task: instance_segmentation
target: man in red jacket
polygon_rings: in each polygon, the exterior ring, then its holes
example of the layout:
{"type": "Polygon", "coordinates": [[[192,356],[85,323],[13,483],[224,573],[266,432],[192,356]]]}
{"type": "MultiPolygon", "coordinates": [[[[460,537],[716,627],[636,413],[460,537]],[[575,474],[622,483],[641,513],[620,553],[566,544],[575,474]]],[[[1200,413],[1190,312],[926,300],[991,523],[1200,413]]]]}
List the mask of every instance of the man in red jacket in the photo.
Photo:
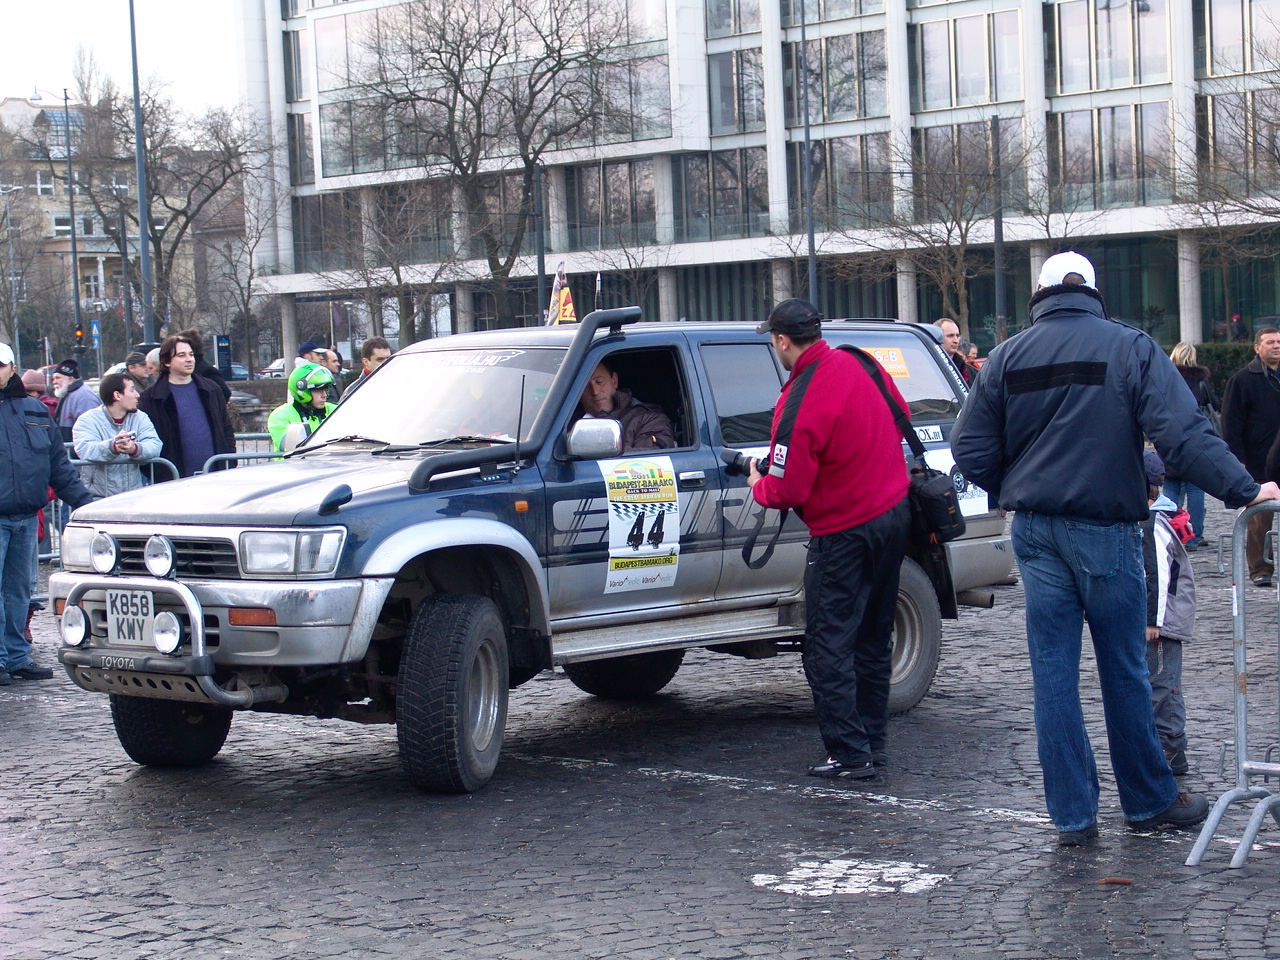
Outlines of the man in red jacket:
{"type": "MultiPolygon", "coordinates": [[[[768,472],[762,476],[753,464],[749,480],[755,502],[771,509],[794,509],[812,533],[805,575],[807,621],[803,659],[828,759],[809,768],[810,776],[859,779],[873,778],[886,762],[886,738],[892,659],[892,633],[901,564],[909,526],[908,481],[900,431],[878,387],[855,358],[821,340],[821,315],[807,300],[791,299],[779,303],[757,330],[769,333],[773,348],[790,375],[775,409],[768,472]]],[[[909,409],[893,382],[881,369],[880,378],[904,413],[909,409]]]]}

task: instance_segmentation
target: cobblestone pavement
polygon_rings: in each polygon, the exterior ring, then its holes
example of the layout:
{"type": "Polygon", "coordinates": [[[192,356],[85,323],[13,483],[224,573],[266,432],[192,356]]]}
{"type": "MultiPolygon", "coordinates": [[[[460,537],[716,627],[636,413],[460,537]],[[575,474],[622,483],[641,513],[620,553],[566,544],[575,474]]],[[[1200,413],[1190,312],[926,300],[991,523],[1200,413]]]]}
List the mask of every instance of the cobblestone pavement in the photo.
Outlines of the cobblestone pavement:
{"type": "MultiPolygon", "coordinates": [[[[1018,586],[999,588],[997,606],[948,624],[942,666],[929,698],[893,725],[891,774],[867,786],[826,785],[803,774],[820,750],[806,684],[794,654],[760,662],[693,654],[666,693],[646,703],[622,705],[595,701],[559,676],[544,675],[513,692],[506,753],[493,782],[476,796],[436,797],[415,794],[400,777],[392,728],[240,714],[221,757],[204,770],[174,772],[140,768],[127,760],[113,736],[106,698],[81,692],[63,677],[0,689],[0,716],[9,746],[0,760],[0,958],[406,958],[860,958],[1265,958],[1280,954],[1280,831],[1272,823],[1244,869],[1226,866],[1246,816],[1232,812],[1200,868],[1183,866],[1195,834],[1132,835],[1124,827],[1109,772],[1096,695],[1086,707],[1104,776],[1102,836],[1094,849],[1061,849],[1043,811],[1018,586]]],[[[1201,595],[1200,637],[1185,650],[1192,769],[1187,786],[1217,796],[1234,778],[1219,771],[1219,748],[1231,735],[1231,632],[1229,579],[1215,575],[1213,552],[1201,549],[1195,560],[1201,595]]],[[[1275,739],[1275,592],[1250,588],[1258,701],[1256,744],[1275,739]]],[[[52,661],[53,621],[37,620],[40,656],[52,661]]],[[[1231,513],[1212,511],[1211,536],[1227,531],[1231,513]]]]}

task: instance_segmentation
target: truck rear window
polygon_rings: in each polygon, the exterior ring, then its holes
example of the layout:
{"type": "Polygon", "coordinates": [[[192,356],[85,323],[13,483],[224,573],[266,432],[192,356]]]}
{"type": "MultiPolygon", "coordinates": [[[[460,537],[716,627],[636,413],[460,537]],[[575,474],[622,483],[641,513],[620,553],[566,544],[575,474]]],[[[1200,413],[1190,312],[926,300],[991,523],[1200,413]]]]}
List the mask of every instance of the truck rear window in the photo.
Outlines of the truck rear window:
{"type": "Polygon", "coordinates": [[[937,356],[915,335],[887,325],[884,331],[842,331],[833,325],[824,330],[824,337],[834,345],[850,343],[870,352],[891,376],[909,405],[912,421],[917,424],[953,420],[959,413],[964,399],[957,395],[957,389],[940,368],[937,356]]]}

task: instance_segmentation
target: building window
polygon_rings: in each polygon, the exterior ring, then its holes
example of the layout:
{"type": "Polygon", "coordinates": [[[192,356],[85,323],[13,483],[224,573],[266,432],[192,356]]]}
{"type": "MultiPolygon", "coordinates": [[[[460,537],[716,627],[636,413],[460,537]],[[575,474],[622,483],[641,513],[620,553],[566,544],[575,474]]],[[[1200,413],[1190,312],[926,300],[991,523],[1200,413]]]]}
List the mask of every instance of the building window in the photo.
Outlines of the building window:
{"type": "Polygon", "coordinates": [[[311,135],[311,118],[309,113],[287,115],[288,148],[291,184],[296,185],[313,183],[315,179],[311,135]]]}
{"type": "Polygon", "coordinates": [[[755,131],[764,129],[764,99],[761,49],[755,48],[710,55],[707,59],[709,71],[711,134],[716,135],[755,131]]]}
{"type": "Polygon", "coordinates": [[[111,193],[116,196],[127,196],[130,191],[130,181],[127,172],[115,170],[111,172],[108,188],[111,193]]]}
{"type": "MultiPolygon", "coordinates": [[[[837,36],[808,41],[805,49],[810,121],[816,123],[883,115],[887,112],[884,31],[869,31],[860,34],[837,36]]],[[[801,70],[799,43],[787,43],[783,50],[784,88],[788,127],[803,124],[803,87],[796,82],[801,70]]]]}
{"type": "Polygon", "coordinates": [[[675,234],[678,242],[763,236],[768,234],[768,193],[765,147],[742,149],[672,157],[673,188],[675,204],[675,234]]]}
{"type": "Polygon", "coordinates": [[[65,216],[55,215],[53,218],[53,237],[69,237],[72,229],[72,220],[70,216],[65,216]]]}
{"type": "Polygon", "coordinates": [[[55,178],[51,171],[38,169],[34,172],[36,181],[35,185],[37,194],[41,195],[52,196],[55,191],[55,178]]]}
{"type": "Polygon", "coordinates": [[[1272,197],[1280,183],[1280,92],[1272,89],[1197,98],[1197,124],[1200,172],[1208,187],[1234,195],[1272,197]]]}
{"type": "Polygon", "coordinates": [[[1075,210],[1163,204],[1172,200],[1172,144],[1168,101],[1050,114],[1050,202],[1054,211],[1067,212],[1075,210]]]}
{"type": "Polygon", "coordinates": [[[1274,0],[1194,0],[1193,10],[1197,76],[1222,75],[1280,69],[1280,10],[1274,0]]]}
{"type": "MultiPolygon", "coordinates": [[[[884,8],[883,0],[804,0],[804,18],[806,23],[815,23],[820,21],[844,19],[853,16],[880,13],[884,8]]],[[[781,21],[784,27],[801,25],[801,0],[780,0],[781,21]]]]}
{"type": "Polygon", "coordinates": [[[656,239],[656,212],[653,159],[645,159],[595,163],[565,168],[565,177],[568,213],[569,250],[636,246],[654,243],[656,239]]]}
{"type": "Polygon", "coordinates": [[[760,0],[706,0],[706,37],[712,38],[756,32],[760,31],[760,0]]]}
{"type": "MultiPolygon", "coordinates": [[[[819,230],[867,227],[889,221],[892,213],[892,174],[889,159],[889,136],[886,132],[866,135],[815,141],[812,146],[813,209],[819,230]]],[[[787,143],[791,228],[798,232],[804,228],[804,154],[802,142],[787,143]]]]}
{"type": "Polygon", "coordinates": [[[998,202],[1007,213],[1026,212],[1024,151],[1021,119],[1000,120],[998,142],[1001,176],[998,182],[995,177],[997,141],[993,136],[992,124],[986,121],[924,128],[913,132],[912,155],[912,181],[916,219],[921,222],[934,221],[956,223],[993,215],[998,202]]]}
{"type": "Polygon", "coordinates": [[[1047,48],[1052,54],[1046,58],[1046,85],[1051,93],[1065,94],[1169,81],[1168,0],[1068,0],[1046,7],[1047,48]]]}
{"type": "Polygon", "coordinates": [[[349,268],[353,261],[353,251],[360,248],[360,239],[358,206],[353,196],[339,192],[294,198],[292,202],[295,267],[299,272],[317,272],[349,268]]]}
{"type": "Polygon", "coordinates": [[[1019,18],[1017,10],[922,23],[911,28],[910,50],[915,110],[932,110],[1020,99],[1022,95],[1019,18]]]}

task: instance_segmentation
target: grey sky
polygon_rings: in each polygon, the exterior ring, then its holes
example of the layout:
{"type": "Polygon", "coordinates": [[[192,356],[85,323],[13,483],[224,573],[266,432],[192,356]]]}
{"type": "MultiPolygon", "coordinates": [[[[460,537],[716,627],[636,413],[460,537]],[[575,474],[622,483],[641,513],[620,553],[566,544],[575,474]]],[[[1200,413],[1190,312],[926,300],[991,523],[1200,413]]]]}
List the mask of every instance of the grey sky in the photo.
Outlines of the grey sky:
{"type": "MultiPolygon", "coordinates": [[[[63,87],[72,88],[77,46],[91,50],[101,70],[127,91],[131,84],[128,0],[62,0],[54,4],[15,2],[6,4],[4,23],[8,42],[0,63],[0,96],[28,97],[36,86],[59,97],[63,87]]],[[[184,110],[199,112],[207,106],[232,107],[238,101],[237,18],[238,0],[134,0],[137,26],[139,67],[143,80],[153,76],[168,84],[169,92],[184,110]]]]}

